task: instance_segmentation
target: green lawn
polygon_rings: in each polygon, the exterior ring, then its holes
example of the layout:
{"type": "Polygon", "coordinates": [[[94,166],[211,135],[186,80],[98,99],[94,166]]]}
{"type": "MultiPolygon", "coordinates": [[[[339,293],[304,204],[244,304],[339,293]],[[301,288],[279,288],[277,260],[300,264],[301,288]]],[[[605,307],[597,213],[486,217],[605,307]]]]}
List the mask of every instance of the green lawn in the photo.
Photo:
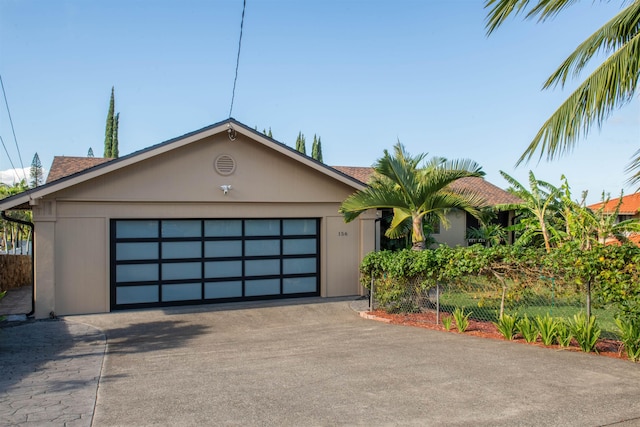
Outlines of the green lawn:
{"type": "MultiPolygon", "coordinates": [[[[500,298],[476,292],[444,292],[440,298],[440,309],[444,312],[453,312],[457,307],[462,308],[466,312],[471,312],[471,318],[478,320],[496,322],[499,316],[500,298]]],[[[532,296],[523,301],[506,301],[505,306],[505,313],[521,316],[527,315],[531,319],[537,316],[543,316],[547,314],[558,318],[571,319],[573,315],[581,311],[586,311],[585,307],[573,298],[568,300],[560,299],[555,299],[551,302],[549,298],[542,297],[537,301],[532,296]]],[[[615,337],[618,329],[614,321],[615,310],[611,308],[602,309],[598,308],[592,308],[592,313],[596,318],[602,330],[602,337],[615,337]]]]}

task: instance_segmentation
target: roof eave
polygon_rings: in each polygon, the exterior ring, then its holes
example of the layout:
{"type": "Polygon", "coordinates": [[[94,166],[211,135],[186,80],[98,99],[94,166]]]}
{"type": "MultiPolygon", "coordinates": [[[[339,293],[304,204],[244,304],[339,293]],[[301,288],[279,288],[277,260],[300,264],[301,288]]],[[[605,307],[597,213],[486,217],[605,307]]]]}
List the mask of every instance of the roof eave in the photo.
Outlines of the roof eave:
{"type": "Polygon", "coordinates": [[[119,158],[93,167],[75,174],[52,182],[20,194],[0,200],[0,210],[9,210],[56,192],[86,181],[123,168],[147,159],[182,147],[199,140],[227,131],[231,128],[237,132],[275,150],[288,157],[300,162],[313,169],[331,177],[357,190],[365,189],[366,185],[340,172],[258,132],[231,118],[181,136],[135,152],[119,158]]]}

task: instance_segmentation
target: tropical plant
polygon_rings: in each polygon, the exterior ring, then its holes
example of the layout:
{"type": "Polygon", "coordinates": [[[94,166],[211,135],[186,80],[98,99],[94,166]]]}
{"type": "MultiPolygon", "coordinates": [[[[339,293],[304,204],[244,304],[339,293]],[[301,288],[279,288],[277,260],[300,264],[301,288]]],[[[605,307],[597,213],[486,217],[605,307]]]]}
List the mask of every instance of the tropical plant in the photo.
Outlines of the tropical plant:
{"type": "Polygon", "coordinates": [[[518,331],[522,335],[526,342],[536,342],[538,335],[538,331],[534,323],[530,320],[526,314],[517,322],[516,327],[518,331]]]}
{"type": "Polygon", "coordinates": [[[465,332],[469,326],[469,318],[472,312],[466,313],[463,308],[457,307],[452,314],[455,320],[457,330],[461,333],[465,332]]]}
{"type": "MultiPolygon", "coordinates": [[[[542,88],[547,89],[559,86],[563,88],[570,76],[577,76],[595,56],[602,54],[608,55],[545,122],[520,158],[518,163],[531,159],[536,151],[540,148],[540,158],[544,155],[550,160],[571,150],[583,136],[589,132],[595,123],[600,127],[613,111],[634,99],[640,77],[640,0],[621,0],[621,4],[627,6],[579,45],[548,78],[542,88]]],[[[529,18],[537,17],[541,21],[554,17],[564,9],[573,4],[576,0],[485,0],[485,8],[489,8],[486,27],[488,35],[503,24],[510,15],[528,11],[525,16],[529,18]]],[[[640,149],[634,155],[626,171],[635,173],[629,180],[633,183],[640,183],[640,149]]]]}
{"type": "Polygon", "coordinates": [[[570,344],[573,337],[572,335],[571,328],[569,322],[563,319],[559,319],[558,324],[556,338],[558,344],[562,347],[569,347],[570,344]]]}
{"type": "Polygon", "coordinates": [[[515,336],[517,330],[516,328],[516,324],[518,320],[517,316],[512,316],[505,313],[499,318],[498,322],[494,322],[494,324],[503,337],[508,340],[512,340],[515,336]]]}
{"type": "Polygon", "coordinates": [[[490,224],[483,224],[476,228],[471,226],[467,231],[467,239],[481,243],[482,243],[487,247],[496,246],[502,243],[506,240],[507,234],[506,230],[501,225],[488,223],[490,224]]]}
{"type": "Polygon", "coordinates": [[[624,318],[618,317],[614,319],[620,331],[620,339],[622,342],[627,355],[631,361],[636,361],[640,360],[640,320],[636,318],[624,318]]]}
{"type": "Polygon", "coordinates": [[[535,321],[537,329],[542,341],[546,345],[552,345],[557,336],[558,330],[558,321],[552,317],[547,313],[544,317],[536,316],[535,321]]]}
{"type": "Polygon", "coordinates": [[[606,244],[607,238],[612,237],[622,243],[627,242],[629,234],[635,232],[640,232],[640,222],[636,219],[628,219],[619,221],[619,213],[623,200],[623,193],[621,192],[618,202],[612,212],[604,211],[609,204],[610,200],[609,196],[603,192],[600,207],[594,211],[590,211],[591,213],[594,232],[599,243],[606,244]]]}
{"type": "Polygon", "coordinates": [[[588,319],[585,313],[582,311],[573,316],[573,320],[570,320],[569,325],[571,333],[576,340],[580,348],[585,352],[590,352],[595,350],[595,347],[601,333],[601,330],[596,320],[595,316],[590,316],[588,319]]]}
{"type": "Polygon", "coordinates": [[[519,197],[523,201],[518,204],[502,204],[497,206],[497,208],[507,210],[516,210],[524,214],[521,218],[518,226],[520,232],[517,243],[524,244],[530,243],[536,235],[541,235],[547,252],[551,251],[551,240],[553,226],[551,224],[551,218],[560,208],[558,197],[560,193],[560,189],[545,181],[538,180],[532,171],[529,172],[529,189],[512,177],[503,171],[499,171],[506,181],[511,185],[511,192],[519,197]]]}
{"type": "Polygon", "coordinates": [[[446,331],[450,331],[451,329],[453,317],[451,316],[443,316],[442,319],[442,323],[446,331]]]}
{"type": "Polygon", "coordinates": [[[412,249],[423,251],[426,247],[423,225],[425,218],[437,219],[446,226],[447,222],[446,213],[450,210],[456,208],[477,216],[478,208],[485,202],[481,196],[469,190],[456,190],[450,187],[451,183],[463,177],[480,177],[484,175],[479,165],[471,160],[458,160],[448,161],[444,158],[434,157],[423,165],[425,154],[411,156],[399,142],[394,147],[393,156],[386,149],[383,156],[373,165],[374,173],[368,187],[351,195],[342,203],[340,210],[346,222],[350,222],[369,209],[393,208],[394,213],[392,221],[386,233],[387,237],[394,238],[402,236],[402,227],[410,220],[412,227],[412,249]]]}
{"type": "MultiPolygon", "coordinates": [[[[18,248],[22,251],[21,241],[31,241],[31,229],[21,224],[4,220],[0,220],[0,247],[4,247],[4,250],[8,253],[12,250],[14,254],[18,253],[18,248]]],[[[0,199],[12,196],[29,190],[26,179],[24,179],[12,186],[4,185],[0,185],[0,199]]],[[[13,218],[28,222],[32,222],[32,212],[29,210],[18,210],[12,212],[10,216],[13,218]]]]}

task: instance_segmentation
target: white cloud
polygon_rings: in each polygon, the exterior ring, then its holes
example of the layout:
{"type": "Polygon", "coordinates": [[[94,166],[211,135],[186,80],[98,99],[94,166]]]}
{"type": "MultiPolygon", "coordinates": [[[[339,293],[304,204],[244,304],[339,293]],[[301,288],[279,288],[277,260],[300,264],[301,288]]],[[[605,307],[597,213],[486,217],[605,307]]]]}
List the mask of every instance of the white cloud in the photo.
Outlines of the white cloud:
{"type": "Polygon", "coordinates": [[[0,182],[9,185],[13,185],[19,182],[26,177],[27,181],[29,181],[30,168],[25,168],[23,169],[11,169],[0,171],[0,182]]]}

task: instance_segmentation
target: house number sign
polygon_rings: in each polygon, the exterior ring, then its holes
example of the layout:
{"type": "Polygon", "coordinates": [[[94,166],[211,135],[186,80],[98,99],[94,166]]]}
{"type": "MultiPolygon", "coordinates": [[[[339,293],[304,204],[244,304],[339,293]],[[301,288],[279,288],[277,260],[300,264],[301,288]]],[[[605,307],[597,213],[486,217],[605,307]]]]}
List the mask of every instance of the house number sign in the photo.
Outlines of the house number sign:
{"type": "Polygon", "coordinates": [[[349,234],[345,231],[339,231],[338,234],[338,236],[343,237],[348,235],[349,234]]]}

